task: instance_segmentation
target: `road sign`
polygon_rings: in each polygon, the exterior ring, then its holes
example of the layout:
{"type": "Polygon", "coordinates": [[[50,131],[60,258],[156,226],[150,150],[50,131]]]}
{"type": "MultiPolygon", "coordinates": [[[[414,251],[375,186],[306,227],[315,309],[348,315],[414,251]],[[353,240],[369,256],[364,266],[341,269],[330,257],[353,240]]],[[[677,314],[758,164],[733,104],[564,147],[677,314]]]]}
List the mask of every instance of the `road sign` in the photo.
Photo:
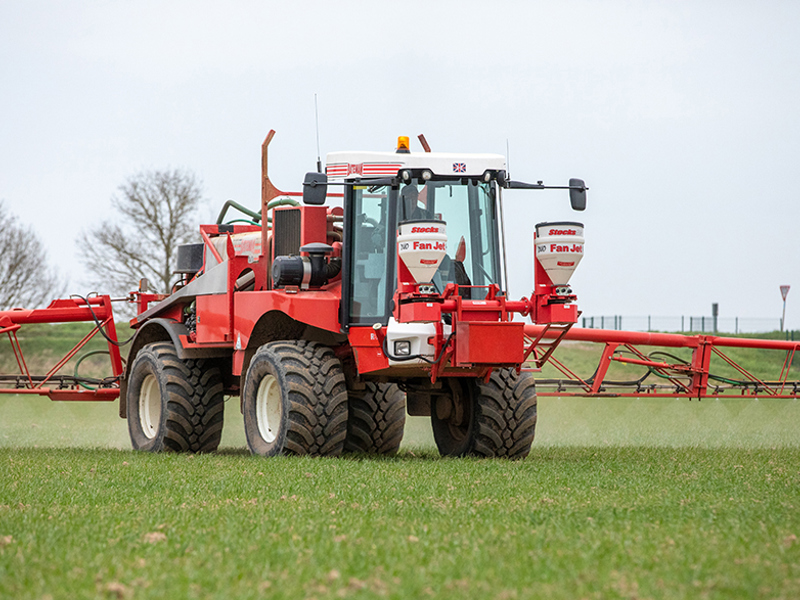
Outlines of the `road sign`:
{"type": "Polygon", "coordinates": [[[787,297],[790,287],[789,285],[782,285],[781,287],[780,285],[780,290],[783,300],[785,301],[787,297]]]}

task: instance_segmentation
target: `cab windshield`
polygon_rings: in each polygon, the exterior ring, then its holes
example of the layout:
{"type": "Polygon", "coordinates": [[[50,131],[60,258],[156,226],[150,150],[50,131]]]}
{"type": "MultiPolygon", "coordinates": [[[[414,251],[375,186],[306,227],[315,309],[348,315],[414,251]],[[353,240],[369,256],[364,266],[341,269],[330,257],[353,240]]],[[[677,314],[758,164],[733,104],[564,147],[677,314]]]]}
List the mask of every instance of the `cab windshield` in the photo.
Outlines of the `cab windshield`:
{"type": "Polygon", "coordinates": [[[432,282],[441,293],[447,283],[482,286],[499,282],[499,262],[497,253],[494,193],[492,184],[469,180],[465,181],[429,181],[421,185],[412,182],[401,187],[398,204],[398,222],[422,219],[433,219],[445,221],[447,225],[447,253],[432,282]]]}
{"type": "MultiPolygon", "coordinates": [[[[439,293],[449,284],[484,286],[500,282],[494,184],[465,179],[455,181],[418,181],[401,185],[399,189],[387,186],[353,187],[349,211],[352,233],[349,255],[350,266],[349,289],[349,322],[353,324],[387,323],[390,312],[391,299],[396,287],[395,260],[396,229],[398,223],[409,220],[434,219],[445,221],[448,240],[446,254],[432,282],[439,293]]],[[[461,296],[470,297],[470,290],[464,290],[461,296]]]]}

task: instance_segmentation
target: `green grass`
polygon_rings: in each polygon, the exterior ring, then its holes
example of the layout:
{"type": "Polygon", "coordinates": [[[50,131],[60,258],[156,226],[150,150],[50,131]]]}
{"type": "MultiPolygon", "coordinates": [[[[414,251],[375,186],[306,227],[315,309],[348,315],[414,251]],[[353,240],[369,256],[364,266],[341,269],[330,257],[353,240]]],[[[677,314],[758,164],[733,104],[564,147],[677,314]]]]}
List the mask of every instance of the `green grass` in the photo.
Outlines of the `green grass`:
{"type": "Polygon", "coordinates": [[[412,419],[401,456],[393,459],[261,459],[247,455],[236,401],[228,402],[222,452],[203,456],[137,454],[129,451],[125,422],[116,416],[116,404],[70,404],[10,396],[0,402],[0,598],[340,598],[427,598],[795,598],[800,596],[800,435],[800,402],[734,401],[540,399],[540,426],[531,456],[522,462],[441,459],[435,452],[425,418],[412,419]]]}
{"type": "Polygon", "coordinates": [[[537,447],[530,459],[520,462],[440,459],[429,451],[392,459],[257,459],[238,452],[204,456],[148,455],[106,450],[1,449],[0,460],[5,474],[0,489],[0,597],[11,598],[179,597],[184,598],[335,598],[339,597],[442,598],[796,598],[800,593],[800,491],[800,449],[716,450],[657,448],[537,447]]]}
{"type": "MultiPolygon", "coordinates": [[[[539,401],[535,446],[642,446],[720,448],[732,447],[761,448],[776,446],[800,446],[800,400],[707,399],[700,402],[683,399],[660,399],[572,398],[542,397],[539,401]]],[[[54,402],[35,396],[0,396],[0,447],[17,448],[103,448],[125,450],[130,448],[126,422],[118,417],[118,403],[86,403],[54,402]]],[[[226,403],[225,420],[221,448],[234,450],[244,448],[246,444],[238,399],[232,398],[226,403]]],[[[408,417],[403,448],[412,451],[435,448],[428,417],[408,417]]]]}

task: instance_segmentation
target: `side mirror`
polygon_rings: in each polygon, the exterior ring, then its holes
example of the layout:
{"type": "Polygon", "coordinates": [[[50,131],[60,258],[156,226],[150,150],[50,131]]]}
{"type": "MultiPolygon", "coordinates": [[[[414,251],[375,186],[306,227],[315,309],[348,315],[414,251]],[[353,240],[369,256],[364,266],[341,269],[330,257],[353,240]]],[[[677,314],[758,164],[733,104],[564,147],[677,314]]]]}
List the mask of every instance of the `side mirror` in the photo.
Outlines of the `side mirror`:
{"type": "Polygon", "coordinates": [[[586,207],[586,191],[587,189],[583,180],[574,178],[569,180],[569,187],[570,201],[572,209],[576,211],[583,211],[586,207]]]}
{"type": "Polygon", "coordinates": [[[325,204],[327,193],[327,175],[323,173],[314,172],[310,172],[305,175],[303,186],[303,203],[309,205],[321,205],[325,204]]]}

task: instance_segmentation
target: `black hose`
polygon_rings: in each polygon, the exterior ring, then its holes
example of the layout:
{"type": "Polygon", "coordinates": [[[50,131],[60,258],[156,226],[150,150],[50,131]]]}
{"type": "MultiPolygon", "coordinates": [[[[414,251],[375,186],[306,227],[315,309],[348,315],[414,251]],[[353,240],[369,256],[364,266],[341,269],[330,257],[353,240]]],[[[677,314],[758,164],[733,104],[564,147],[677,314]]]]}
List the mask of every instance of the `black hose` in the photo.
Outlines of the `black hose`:
{"type": "MultiPolygon", "coordinates": [[[[709,373],[707,377],[711,380],[720,382],[735,386],[742,386],[747,387],[751,385],[757,385],[756,382],[745,380],[737,380],[709,373]]],[[[657,351],[650,354],[648,357],[661,356],[669,358],[681,364],[688,365],[689,362],[667,352],[661,351],[657,351]]],[[[766,383],[779,384],[779,382],[768,382],[766,383]]],[[[655,374],[664,377],[657,373],[655,374]]]]}
{"type": "MultiPolygon", "coordinates": [[[[72,294],[69,298],[77,298],[82,300],[85,302],[91,313],[94,321],[99,331],[108,342],[118,347],[123,347],[132,341],[133,337],[135,337],[135,332],[131,337],[126,340],[121,342],[113,339],[105,332],[101,323],[88,300],[92,295],[98,296],[97,292],[89,293],[86,298],[77,294],[72,294]]],[[[112,324],[115,326],[112,319],[112,324]]]]}
{"type": "Polygon", "coordinates": [[[342,262],[340,257],[334,257],[329,260],[325,267],[325,273],[326,279],[330,280],[334,278],[340,272],[342,267],[342,262]]]}
{"type": "MultiPolygon", "coordinates": [[[[649,370],[643,376],[638,379],[633,380],[623,381],[603,380],[603,385],[618,386],[637,386],[644,382],[650,374],[649,370]]],[[[600,366],[598,366],[593,374],[590,378],[586,379],[586,383],[593,384],[599,370],[600,366]]]]}
{"type": "Polygon", "coordinates": [[[399,361],[421,360],[429,364],[434,365],[439,363],[444,355],[445,351],[451,340],[455,332],[451,332],[441,350],[438,357],[433,361],[421,355],[413,355],[401,357],[396,357],[390,354],[387,347],[387,338],[384,337],[382,348],[384,353],[390,360],[399,361]]]}

